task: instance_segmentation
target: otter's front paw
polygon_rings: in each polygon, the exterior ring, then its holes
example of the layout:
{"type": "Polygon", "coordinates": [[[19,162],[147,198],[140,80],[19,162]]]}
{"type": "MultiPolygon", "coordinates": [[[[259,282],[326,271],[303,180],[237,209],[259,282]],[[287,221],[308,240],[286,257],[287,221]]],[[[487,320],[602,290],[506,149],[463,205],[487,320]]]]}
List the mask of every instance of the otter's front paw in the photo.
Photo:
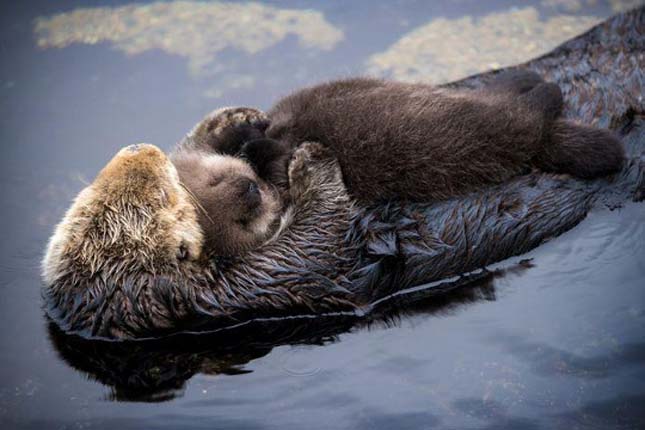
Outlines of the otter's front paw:
{"type": "Polygon", "coordinates": [[[328,150],[324,146],[319,143],[311,142],[305,142],[296,149],[293,154],[290,162],[288,171],[290,186],[291,187],[308,182],[314,172],[317,162],[329,160],[331,157],[328,150]]]}
{"type": "Polygon", "coordinates": [[[294,152],[290,161],[288,170],[289,182],[289,187],[293,197],[299,197],[306,193],[323,193],[328,190],[342,185],[342,176],[340,167],[337,161],[332,155],[331,151],[319,143],[309,142],[305,142],[298,147],[294,152]]]}
{"type": "Polygon", "coordinates": [[[246,107],[229,107],[216,110],[208,115],[190,132],[182,146],[188,145],[207,152],[213,151],[224,154],[237,155],[242,145],[248,141],[264,137],[264,133],[270,123],[265,113],[257,109],[246,107]]]}

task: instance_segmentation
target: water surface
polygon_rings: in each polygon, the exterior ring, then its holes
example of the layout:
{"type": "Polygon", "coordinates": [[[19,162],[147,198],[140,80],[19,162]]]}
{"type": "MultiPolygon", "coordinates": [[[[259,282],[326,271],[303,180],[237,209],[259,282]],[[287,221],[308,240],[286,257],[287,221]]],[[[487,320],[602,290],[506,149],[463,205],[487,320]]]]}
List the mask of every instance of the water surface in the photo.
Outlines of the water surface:
{"type": "Polygon", "coordinates": [[[388,314],[386,320],[366,324],[340,319],[314,325],[306,321],[293,322],[285,329],[258,325],[232,335],[184,339],[182,345],[140,345],[132,356],[112,347],[68,344],[49,329],[41,308],[39,263],[47,239],[73,197],[122,146],[144,140],[167,150],[208,111],[224,105],[248,105],[266,108],[278,97],[302,85],[336,77],[364,73],[437,83],[535,57],[615,12],[638,2],[593,0],[493,1],[344,1],[338,0],[224,4],[212,2],[3,2],[0,18],[0,136],[2,148],[0,183],[3,205],[0,250],[0,373],[0,422],[3,428],[259,428],[280,429],[321,428],[374,429],[463,428],[643,428],[645,416],[645,205],[629,204],[618,210],[596,209],[580,226],[525,256],[531,260],[467,293],[419,302],[403,315],[388,314]],[[236,336],[250,336],[248,340],[231,348],[236,336]]]}

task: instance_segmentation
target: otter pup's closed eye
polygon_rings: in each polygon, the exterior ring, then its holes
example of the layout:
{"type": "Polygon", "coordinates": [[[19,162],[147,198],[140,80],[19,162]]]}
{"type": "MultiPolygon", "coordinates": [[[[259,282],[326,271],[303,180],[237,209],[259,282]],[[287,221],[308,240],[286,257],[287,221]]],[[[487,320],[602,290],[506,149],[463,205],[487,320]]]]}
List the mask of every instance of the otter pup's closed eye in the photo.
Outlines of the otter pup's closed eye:
{"type": "Polygon", "coordinates": [[[217,255],[234,255],[257,246],[270,237],[278,227],[281,210],[280,196],[275,187],[259,177],[250,164],[241,158],[217,154],[210,154],[197,151],[188,152],[179,151],[172,155],[172,161],[176,168],[182,185],[189,191],[198,210],[199,223],[203,230],[206,249],[217,255]]]}

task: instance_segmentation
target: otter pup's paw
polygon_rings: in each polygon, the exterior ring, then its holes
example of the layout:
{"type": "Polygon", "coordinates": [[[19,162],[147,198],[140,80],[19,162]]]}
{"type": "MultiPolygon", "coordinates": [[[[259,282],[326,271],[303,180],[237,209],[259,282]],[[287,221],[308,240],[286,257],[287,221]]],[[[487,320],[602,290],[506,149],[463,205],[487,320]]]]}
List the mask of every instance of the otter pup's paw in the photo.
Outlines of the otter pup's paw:
{"type": "Polygon", "coordinates": [[[188,135],[181,146],[190,149],[197,149],[209,152],[217,152],[222,154],[237,155],[245,142],[256,139],[263,138],[270,122],[266,114],[258,109],[246,107],[229,107],[215,110],[204,118],[188,135]]]}
{"type": "Polygon", "coordinates": [[[324,195],[330,192],[336,193],[340,192],[345,193],[340,167],[337,160],[333,157],[331,151],[319,143],[309,142],[305,142],[294,151],[288,168],[289,186],[292,198],[300,198],[305,194],[309,195],[314,194],[324,195]]]}
{"type": "Polygon", "coordinates": [[[205,120],[209,123],[207,127],[214,136],[220,135],[225,130],[242,126],[251,126],[259,128],[263,130],[269,125],[269,121],[267,115],[263,112],[257,109],[246,107],[229,107],[219,109],[209,114],[205,120]]]}

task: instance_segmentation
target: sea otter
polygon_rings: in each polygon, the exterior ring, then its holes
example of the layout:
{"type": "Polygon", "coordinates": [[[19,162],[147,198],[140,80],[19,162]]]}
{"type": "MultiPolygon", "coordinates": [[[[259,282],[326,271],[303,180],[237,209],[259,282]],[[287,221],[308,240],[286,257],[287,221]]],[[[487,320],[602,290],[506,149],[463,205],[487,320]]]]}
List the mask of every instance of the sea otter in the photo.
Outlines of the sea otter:
{"type": "MultiPolygon", "coordinates": [[[[175,167],[159,149],[151,146],[134,146],[121,151],[77,198],[51,238],[43,265],[45,311],[63,330],[85,335],[124,339],[242,324],[252,318],[347,312],[369,313],[373,304],[402,289],[471,272],[514,255],[521,254],[577,225],[598,200],[610,199],[612,204],[645,197],[645,133],[643,91],[642,37],[638,37],[645,13],[645,7],[612,19],[527,65],[542,75],[570,85],[561,85],[568,101],[564,115],[591,123],[595,119],[617,131],[630,157],[614,180],[580,181],[565,175],[534,172],[489,188],[438,203],[387,202],[367,206],[356,202],[347,194],[338,162],[321,147],[309,144],[297,149],[290,167],[291,216],[288,227],[274,239],[240,256],[207,256],[193,200],[180,181],[175,167]]],[[[488,82],[492,74],[484,74],[453,84],[457,87],[477,87],[488,82]]]]}
{"type": "Polygon", "coordinates": [[[122,149],[77,197],[50,239],[43,263],[43,275],[54,318],[64,320],[66,328],[92,335],[123,338],[160,333],[199,325],[205,314],[230,321],[253,314],[257,315],[287,312],[297,308],[303,311],[353,309],[349,281],[341,273],[348,272],[356,258],[357,250],[342,244],[354,214],[354,206],[343,185],[338,164],[320,144],[306,142],[294,152],[289,167],[293,220],[282,236],[263,247],[263,251],[216,262],[204,251],[204,243],[193,199],[180,182],[176,169],[163,152],[153,145],[137,144],[122,149]],[[327,278],[319,271],[324,267],[332,267],[340,273],[327,278]],[[216,316],[210,312],[233,303],[233,307],[216,316]],[[306,249],[315,250],[315,264],[307,259],[306,249]],[[197,314],[190,303],[195,299],[200,302],[197,314]],[[256,276],[269,282],[262,287],[256,276]],[[295,285],[293,273],[301,273],[295,285]],[[297,292],[307,292],[309,299],[297,292]],[[96,300],[103,302],[97,309],[96,300]],[[220,285],[212,290],[213,282],[220,285]]]}
{"type": "MultiPolygon", "coordinates": [[[[240,255],[223,258],[206,253],[194,203],[180,182],[175,168],[162,151],[151,145],[134,145],[121,150],[88,187],[80,193],[51,238],[43,262],[44,294],[48,315],[65,330],[86,336],[123,339],[161,336],[185,330],[192,331],[237,324],[255,318],[346,312],[368,312],[372,303],[402,289],[476,270],[510,256],[520,254],[573,227],[584,218],[600,192],[599,184],[577,181],[562,175],[532,173],[486,191],[436,204],[391,203],[367,208],[357,205],[346,191],[338,163],[321,144],[305,143],[295,151],[289,167],[292,220],[282,233],[260,247],[240,255]]],[[[606,188],[609,193],[631,195],[637,177],[641,193],[645,188],[645,164],[632,159],[618,184],[606,188]]],[[[642,137],[639,124],[631,130],[635,137],[642,137]]]]}
{"type": "Polygon", "coordinates": [[[346,185],[351,196],[364,204],[393,199],[413,201],[436,201],[463,194],[488,185],[500,183],[533,167],[587,179],[614,173],[620,169],[624,156],[622,146],[609,131],[576,124],[559,118],[563,101],[558,85],[544,82],[534,71],[514,70],[502,74],[481,90],[438,88],[422,84],[410,84],[363,78],[334,81],[298,91],[281,100],[266,114],[251,108],[221,109],[206,117],[180,145],[173,158],[181,179],[204,209],[200,219],[208,246],[215,253],[229,255],[245,251],[267,239],[269,229],[258,230],[255,226],[277,224],[278,212],[260,208],[259,202],[276,205],[277,190],[285,191],[287,161],[294,148],[304,141],[316,141],[329,148],[340,163],[346,185]],[[236,190],[245,186],[251,166],[257,175],[250,192],[236,190]],[[217,154],[217,164],[195,154],[217,154]],[[254,224],[238,212],[253,214],[254,224]],[[227,182],[241,185],[225,186],[227,182]]]}

